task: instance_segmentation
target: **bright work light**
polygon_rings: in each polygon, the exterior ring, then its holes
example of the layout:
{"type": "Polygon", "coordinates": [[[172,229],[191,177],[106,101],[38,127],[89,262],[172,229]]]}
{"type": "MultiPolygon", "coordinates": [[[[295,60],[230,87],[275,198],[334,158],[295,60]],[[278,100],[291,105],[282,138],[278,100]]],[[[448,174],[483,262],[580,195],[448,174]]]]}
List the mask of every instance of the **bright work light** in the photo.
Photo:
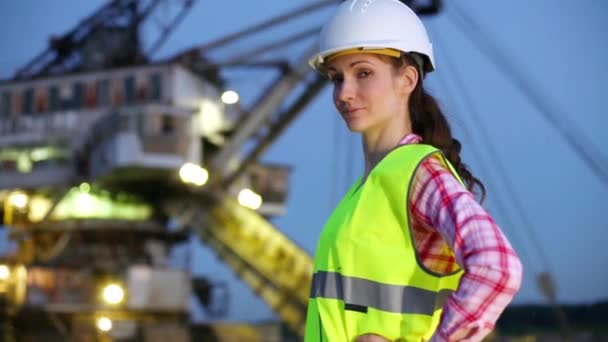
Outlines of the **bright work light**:
{"type": "Polygon", "coordinates": [[[180,168],[179,173],[180,179],[185,183],[190,183],[195,185],[200,186],[204,185],[207,181],[209,177],[208,171],[196,164],[190,163],[186,163],[180,168]]]}
{"type": "Polygon", "coordinates": [[[10,270],[8,266],[6,265],[0,265],[0,280],[6,280],[9,278],[10,274],[10,270]]]}
{"type": "Polygon", "coordinates": [[[124,291],[122,287],[120,285],[116,284],[110,284],[103,288],[102,295],[103,300],[109,304],[117,304],[123,301],[124,297],[124,291]]]}
{"type": "Polygon", "coordinates": [[[104,332],[107,332],[111,330],[112,328],[112,321],[108,318],[104,316],[97,319],[97,323],[96,324],[98,329],[104,332]]]}
{"type": "Polygon", "coordinates": [[[238,201],[240,205],[256,210],[262,205],[262,198],[260,195],[249,189],[245,188],[239,192],[238,197],[238,201]]]}
{"type": "Polygon", "coordinates": [[[224,92],[223,92],[221,96],[221,100],[226,104],[234,104],[238,102],[239,100],[239,95],[236,91],[232,90],[228,90],[224,92]]]}
{"type": "Polygon", "coordinates": [[[28,197],[26,193],[16,191],[16,192],[11,193],[9,196],[9,202],[16,207],[21,209],[26,207],[26,206],[28,202],[28,197]]]}

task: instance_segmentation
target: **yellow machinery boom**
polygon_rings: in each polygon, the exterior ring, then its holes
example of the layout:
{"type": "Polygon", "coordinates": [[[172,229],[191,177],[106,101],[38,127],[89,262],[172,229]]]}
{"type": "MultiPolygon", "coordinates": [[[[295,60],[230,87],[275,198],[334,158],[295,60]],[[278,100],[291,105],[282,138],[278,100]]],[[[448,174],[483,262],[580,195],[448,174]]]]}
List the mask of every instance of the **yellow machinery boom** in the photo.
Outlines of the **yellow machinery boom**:
{"type": "Polygon", "coordinates": [[[194,201],[184,201],[172,206],[181,225],[190,227],[200,238],[209,247],[251,288],[255,291],[290,328],[303,336],[307,301],[309,296],[309,286],[312,276],[312,259],[307,253],[256,212],[240,205],[233,198],[225,197],[209,210],[199,205],[194,201]]]}

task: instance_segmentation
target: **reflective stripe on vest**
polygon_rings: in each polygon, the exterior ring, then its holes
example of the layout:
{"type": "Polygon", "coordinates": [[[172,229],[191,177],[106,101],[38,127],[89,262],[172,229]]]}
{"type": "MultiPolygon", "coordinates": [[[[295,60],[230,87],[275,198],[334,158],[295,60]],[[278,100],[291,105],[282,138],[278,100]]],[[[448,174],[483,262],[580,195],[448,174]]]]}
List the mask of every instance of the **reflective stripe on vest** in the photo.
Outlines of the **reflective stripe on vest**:
{"type": "Polygon", "coordinates": [[[386,284],[362,278],[344,276],[338,273],[319,271],[313,275],[310,298],[320,298],[339,299],[348,304],[354,304],[366,307],[370,307],[389,312],[432,315],[434,311],[442,307],[445,300],[452,291],[445,289],[435,292],[415,287],[386,284]]]}

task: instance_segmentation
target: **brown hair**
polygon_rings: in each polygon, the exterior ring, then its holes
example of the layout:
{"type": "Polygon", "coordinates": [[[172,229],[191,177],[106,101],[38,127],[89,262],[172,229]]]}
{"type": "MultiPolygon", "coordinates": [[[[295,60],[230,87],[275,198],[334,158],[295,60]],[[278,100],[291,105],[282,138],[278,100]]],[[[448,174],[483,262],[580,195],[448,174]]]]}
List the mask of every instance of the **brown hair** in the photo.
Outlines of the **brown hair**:
{"type": "MultiPolygon", "coordinates": [[[[423,86],[423,76],[421,73],[417,84],[410,96],[409,102],[410,118],[413,132],[422,137],[424,143],[431,145],[441,150],[457,172],[469,191],[474,192],[475,187],[479,188],[482,203],[485,198],[486,192],[485,187],[481,181],[473,175],[466,165],[462,161],[460,157],[461,147],[461,143],[452,136],[450,126],[445,116],[433,96],[426,92],[423,86]]],[[[390,58],[395,61],[394,65],[398,69],[405,65],[416,66],[420,74],[421,67],[412,56],[405,54],[400,58],[390,58]]]]}

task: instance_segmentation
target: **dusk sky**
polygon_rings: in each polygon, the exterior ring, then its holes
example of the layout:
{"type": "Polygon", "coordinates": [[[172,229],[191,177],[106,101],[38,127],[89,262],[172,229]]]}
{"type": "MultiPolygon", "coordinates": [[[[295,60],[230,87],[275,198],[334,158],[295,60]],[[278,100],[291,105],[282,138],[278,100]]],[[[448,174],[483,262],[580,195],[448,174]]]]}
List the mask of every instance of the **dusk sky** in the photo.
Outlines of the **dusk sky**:
{"type": "MultiPolygon", "coordinates": [[[[427,87],[437,97],[448,116],[456,136],[463,142],[463,159],[486,185],[489,194],[485,204],[523,259],[525,276],[522,288],[514,303],[543,302],[534,280],[540,271],[550,271],[556,280],[559,301],[570,303],[590,303],[608,298],[608,137],[606,133],[608,100],[608,2],[603,0],[559,1],[544,0],[488,1],[460,0],[456,2],[445,0],[445,10],[438,16],[424,19],[436,50],[437,72],[429,76],[427,87]],[[464,35],[455,23],[457,7],[470,17],[473,30],[464,35]],[[594,160],[596,172],[564,137],[570,134],[594,160]],[[490,58],[476,47],[486,40],[501,53],[490,58]],[[521,77],[527,89],[523,91],[515,81],[521,77]],[[535,103],[542,103],[544,114],[535,103]],[[552,125],[547,117],[558,120],[552,125]]],[[[338,119],[328,86],[264,156],[263,160],[292,165],[293,170],[286,216],[273,220],[277,227],[312,254],[320,231],[339,195],[362,171],[360,140],[348,132],[338,119]]],[[[49,36],[64,34],[105,2],[98,0],[23,0],[0,2],[0,78],[7,78],[46,48],[49,36]]],[[[200,0],[159,53],[161,58],[225,35],[311,2],[303,0],[277,1],[200,0]]],[[[231,299],[230,320],[260,320],[274,317],[268,308],[203,246],[196,248],[192,272],[230,283],[231,299]]],[[[242,79],[228,86],[241,92],[246,100],[256,85],[254,80],[242,79]]],[[[326,11],[310,19],[321,24],[326,17],[326,11]]],[[[184,253],[176,253],[177,261],[184,253]]]]}

